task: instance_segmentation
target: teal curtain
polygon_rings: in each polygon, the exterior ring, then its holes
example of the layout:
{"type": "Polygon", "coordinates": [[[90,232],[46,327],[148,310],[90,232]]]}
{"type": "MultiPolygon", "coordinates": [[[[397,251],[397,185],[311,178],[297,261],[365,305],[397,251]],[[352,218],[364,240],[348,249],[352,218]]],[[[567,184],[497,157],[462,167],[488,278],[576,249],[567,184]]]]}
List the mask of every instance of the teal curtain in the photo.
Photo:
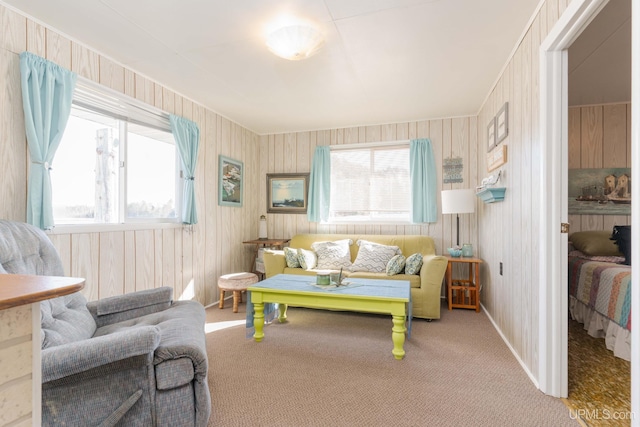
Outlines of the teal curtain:
{"type": "Polygon", "coordinates": [[[437,221],[437,183],[435,161],[430,139],[416,139],[410,141],[410,169],[411,191],[411,223],[428,223],[437,221]]]}
{"type": "Polygon", "coordinates": [[[177,146],[182,168],[184,183],[182,213],[182,223],[191,225],[197,223],[197,215],[195,185],[194,181],[199,147],[199,129],[196,123],[184,118],[173,115],[170,115],[170,123],[173,135],[177,146]]]}
{"type": "Polygon", "coordinates": [[[50,173],[51,165],[68,121],[77,75],[43,58],[28,52],[22,52],[20,56],[21,83],[26,134],[31,163],[28,186],[26,222],[42,229],[50,229],[54,226],[52,206],[52,195],[50,173]]]}
{"type": "Polygon", "coordinates": [[[330,150],[329,146],[320,146],[315,149],[311,168],[308,201],[308,210],[307,215],[309,221],[314,222],[326,221],[329,216],[330,188],[330,150]]]}

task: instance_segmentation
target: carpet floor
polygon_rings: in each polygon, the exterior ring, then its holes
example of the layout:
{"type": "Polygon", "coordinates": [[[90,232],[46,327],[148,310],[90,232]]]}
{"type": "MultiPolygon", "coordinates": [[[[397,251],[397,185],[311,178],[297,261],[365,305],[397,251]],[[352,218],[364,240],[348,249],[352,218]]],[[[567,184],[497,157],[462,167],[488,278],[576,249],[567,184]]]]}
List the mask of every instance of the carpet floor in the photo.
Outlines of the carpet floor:
{"type": "Polygon", "coordinates": [[[590,427],[621,426],[629,426],[631,413],[630,392],[631,387],[630,362],[615,357],[611,351],[606,348],[604,339],[599,339],[589,336],[581,324],[573,320],[569,320],[569,344],[568,361],[569,367],[568,386],[569,394],[567,402],[575,414],[579,415],[585,425],[590,427]]]}
{"type": "Polygon", "coordinates": [[[444,305],[440,321],[428,322],[417,319],[413,321],[411,338],[405,342],[406,357],[400,362],[392,356],[391,321],[388,316],[294,308],[289,309],[287,323],[274,323],[265,327],[265,338],[260,344],[244,337],[245,304],[241,304],[239,313],[233,314],[230,305],[221,310],[214,306],[207,309],[207,349],[209,357],[209,383],[212,400],[212,413],[209,426],[377,426],[575,426],[579,424],[562,401],[545,395],[536,388],[495,330],[485,314],[467,310],[448,311],[444,305]]]}

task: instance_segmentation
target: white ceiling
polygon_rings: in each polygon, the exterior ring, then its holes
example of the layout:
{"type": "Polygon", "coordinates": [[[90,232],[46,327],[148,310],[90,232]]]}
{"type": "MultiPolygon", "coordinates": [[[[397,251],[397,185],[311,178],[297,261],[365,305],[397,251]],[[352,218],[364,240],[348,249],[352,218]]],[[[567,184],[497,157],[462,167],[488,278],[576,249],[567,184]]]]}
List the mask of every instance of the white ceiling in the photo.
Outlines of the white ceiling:
{"type": "Polygon", "coordinates": [[[1,0],[9,5],[126,66],[160,83],[259,134],[388,123],[477,114],[481,106],[541,0],[201,0],[1,0]],[[274,56],[266,48],[264,39],[270,24],[284,14],[304,18],[317,24],[326,37],[325,45],[318,54],[304,61],[288,61],[274,56]]]}
{"type": "Polygon", "coordinates": [[[631,0],[610,0],[589,25],[580,35],[568,50],[569,81],[569,105],[587,105],[626,102],[631,101],[631,0]]]}

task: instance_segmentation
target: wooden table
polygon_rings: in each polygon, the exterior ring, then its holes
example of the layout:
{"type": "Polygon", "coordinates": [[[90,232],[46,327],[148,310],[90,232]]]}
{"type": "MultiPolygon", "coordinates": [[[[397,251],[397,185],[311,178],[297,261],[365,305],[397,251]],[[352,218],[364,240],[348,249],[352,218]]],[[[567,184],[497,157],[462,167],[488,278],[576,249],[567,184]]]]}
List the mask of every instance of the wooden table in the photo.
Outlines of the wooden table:
{"type": "Polygon", "coordinates": [[[40,301],[73,293],[83,288],[85,281],[81,278],[59,277],[28,275],[0,274],[0,347],[3,361],[0,365],[0,424],[4,425],[3,420],[12,425],[28,425],[39,426],[41,422],[42,399],[41,394],[41,342],[40,301]]]}
{"type": "Polygon", "coordinates": [[[392,315],[392,338],[393,346],[392,353],[395,359],[401,360],[406,355],[403,347],[407,330],[405,324],[408,318],[407,309],[410,303],[410,281],[396,280],[366,279],[346,279],[354,285],[329,288],[323,288],[313,285],[316,279],[314,276],[279,274],[249,287],[254,311],[254,341],[261,342],[264,336],[264,303],[279,303],[279,319],[282,323],[286,318],[286,309],[287,305],[302,307],[387,314],[392,315]]]}
{"type": "Polygon", "coordinates": [[[473,257],[453,257],[445,255],[448,261],[448,264],[445,276],[447,289],[448,309],[459,308],[475,309],[476,313],[480,311],[480,265],[483,261],[481,259],[473,257]],[[453,278],[453,264],[468,264],[468,277],[463,279],[453,278]]]}
{"type": "Polygon", "coordinates": [[[284,245],[288,243],[291,239],[273,239],[267,238],[265,239],[259,239],[243,241],[243,244],[251,244],[255,246],[254,256],[252,266],[252,272],[258,275],[260,279],[264,278],[264,272],[260,272],[256,271],[256,262],[258,254],[260,248],[273,247],[277,249],[282,249],[284,245]]]}

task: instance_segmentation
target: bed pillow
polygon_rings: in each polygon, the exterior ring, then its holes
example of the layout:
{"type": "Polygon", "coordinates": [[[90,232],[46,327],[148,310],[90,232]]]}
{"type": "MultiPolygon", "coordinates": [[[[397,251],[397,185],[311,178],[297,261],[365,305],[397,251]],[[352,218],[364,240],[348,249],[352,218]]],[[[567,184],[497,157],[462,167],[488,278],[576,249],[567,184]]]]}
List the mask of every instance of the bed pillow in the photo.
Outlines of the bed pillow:
{"type": "Polygon", "coordinates": [[[286,263],[288,268],[300,268],[298,249],[287,247],[284,248],[284,252],[286,263]]]}
{"type": "Polygon", "coordinates": [[[415,253],[406,258],[405,267],[405,274],[415,275],[419,274],[421,268],[423,263],[423,255],[420,253],[415,253]]]}
{"type": "Polygon", "coordinates": [[[356,272],[361,271],[368,272],[381,273],[386,271],[386,267],[390,260],[396,255],[401,254],[399,247],[395,246],[389,246],[377,244],[363,240],[358,240],[357,244],[359,245],[358,254],[350,270],[356,272]]]}
{"type": "Polygon", "coordinates": [[[399,254],[392,257],[387,264],[386,269],[386,275],[391,276],[396,275],[401,273],[405,267],[405,263],[406,259],[403,255],[399,254]]]}
{"type": "Polygon", "coordinates": [[[585,254],[593,256],[624,256],[619,250],[614,241],[611,240],[611,232],[605,231],[597,231],[583,231],[572,233],[569,238],[575,248],[585,254]]]}
{"type": "Polygon", "coordinates": [[[298,254],[300,266],[304,269],[307,270],[315,268],[317,264],[317,257],[315,252],[308,250],[302,249],[298,249],[298,254]]]}
{"type": "Polygon", "coordinates": [[[351,267],[350,246],[354,242],[350,239],[342,239],[344,240],[333,241],[315,242],[310,246],[315,252],[317,256],[317,269],[341,270],[342,268],[347,269],[351,267]]]}

